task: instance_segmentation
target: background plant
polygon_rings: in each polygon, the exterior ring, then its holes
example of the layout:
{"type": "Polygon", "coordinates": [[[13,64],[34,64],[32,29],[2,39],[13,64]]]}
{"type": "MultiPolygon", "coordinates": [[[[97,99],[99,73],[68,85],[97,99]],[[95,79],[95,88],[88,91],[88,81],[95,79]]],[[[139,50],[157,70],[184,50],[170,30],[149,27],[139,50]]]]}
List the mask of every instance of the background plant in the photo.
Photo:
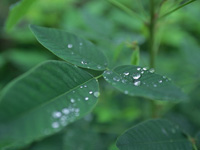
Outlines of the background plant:
{"type": "Polygon", "coordinates": [[[131,1],[93,1],[84,2],[60,0],[60,1],[49,2],[50,6],[46,7],[47,1],[22,1],[13,7],[6,23],[6,31],[10,30],[21,17],[26,17],[11,33],[2,34],[2,49],[4,49],[0,56],[1,68],[1,88],[0,119],[1,124],[0,135],[1,140],[0,145],[1,149],[14,149],[23,147],[29,149],[133,149],[198,149],[198,133],[199,122],[198,99],[199,75],[198,71],[199,47],[197,41],[199,33],[198,24],[198,1],[180,10],[178,9],[194,1],[135,1],[134,5],[131,1]],[[28,23],[65,29],[71,33],[54,29],[50,29],[37,26],[31,26],[32,31],[40,43],[59,57],[44,51],[42,47],[37,44],[28,27],[28,23]],[[76,65],[72,65],[63,61],[48,61],[38,65],[33,69],[5,86],[10,80],[26,71],[33,66],[45,60],[60,58],[76,65]],[[187,93],[188,97],[167,78],[163,74],[169,77],[187,93]],[[117,148],[114,144],[118,136],[133,125],[133,127],[117,139],[117,148]],[[100,84],[101,95],[96,106],[99,93],[96,78],[100,84]],[[141,122],[149,118],[166,118],[171,121],[159,119],[141,122]],[[123,93],[118,92],[103,80],[102,76],[114,87],[123,93]],[[130,66],[131,63],[142,67],[130,66]],[[91,40],[95,45],[83,39],[91,40]],[[178,104],[173,102],[186,100],[178,104]],[[91,114],[87,114],[95,107],[91,114]],[[155,73],[151,68],[157,69],[155,73]],[[171,14],[177,10],[180,12],[171,14]],[[196,28],[191,24],[197,24],[196,28]],[[78,69],[77,66],[86,69],[78,69]],[[104,53],[108,59],[104,58],[104,53]],[[79,118],[84,118],[75,122],[79,118]],[[146,70],[146,66],[150,68],[146,70]]]}

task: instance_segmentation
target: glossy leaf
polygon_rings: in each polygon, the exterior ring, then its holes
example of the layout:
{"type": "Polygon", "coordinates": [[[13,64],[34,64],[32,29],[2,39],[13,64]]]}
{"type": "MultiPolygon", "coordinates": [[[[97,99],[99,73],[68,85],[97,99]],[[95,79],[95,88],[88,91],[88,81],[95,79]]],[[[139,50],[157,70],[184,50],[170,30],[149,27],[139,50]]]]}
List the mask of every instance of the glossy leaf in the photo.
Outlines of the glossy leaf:
{"type": "Polygon", "coordinates": [[[5,26],[7,31],[11,30],[18,22],[27,12],[30,8],[33,3],[37,1],[38,0],[22,0],[18,2],[12,5],[11,4],[9,15],[5,26]]]}
{"type": "Polygon", "coordinates": [[[118,138],[117,143],[117,147],[121,150],[192,150],[192,145],[184,134],[179,127],[166,120],[158,119],[156,120],[150,120],[143,123],[139,124],[125,132],[125,133],[118,138]]]}
{"type": "Polygon", "coordinates": [[[31,25],[30,28],[39,42],[54,54],[62,59],[67,61],[78,66],[95,70],[105,70],[107,66],[107,60],[103,53],[90,42],[81,38],[80,38],[75,35],[61,30],[50,28],[41,27],[33,25],[31,25]]]}
{"type": "Polygon", "coordinates": [[[178,88],[167,78],[164,76],[160,76],[162,75],[155,74],[153,69],[148,70],[145,68],[130,65],[126,65],[124,66],[120,66],[116,68],[112,71],[105,71],[103,75],[106,81],[113,85],[114,87],[123,92],[132,96],[140,96],[148,98],[154,100],[161,100],[172,101],[183,100],[187,99],[187,96],[178,88]]]}
{"type": "Polygon", "coordinates": [[[0,99],[0,145],[7,145],[3,143],[8,143],[14,146],[23,145],[52,134],[58,132],[68,124],[86,115],[94,107],[97,102],[98,90],[98,84],[95,78],[81,69],[62,61],[49,61],[45,62],[21,76],[12,82],[1,92],[0,99]]]}

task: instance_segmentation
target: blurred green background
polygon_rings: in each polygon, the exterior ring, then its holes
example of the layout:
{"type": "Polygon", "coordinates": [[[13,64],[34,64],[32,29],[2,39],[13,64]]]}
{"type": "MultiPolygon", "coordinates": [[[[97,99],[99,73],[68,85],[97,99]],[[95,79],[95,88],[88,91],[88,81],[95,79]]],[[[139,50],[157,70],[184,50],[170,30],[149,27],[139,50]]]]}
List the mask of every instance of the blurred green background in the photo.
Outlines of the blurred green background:
{"type": "MultiPolygon", "coordinates": [[[[102,49],[108,58],[110,68],[125,64],[131,64],[131,55],[134,49],[130,46],[134,41],[138,42],[140,49],[140,65],[146,67],[149,61],[148,46],[148,31],[146,26],[146,22],[149,18],[148,7],[148,1],[144,0],[119,0],[121,3],[135,11],[137,15],[135,17],[131,16],[115,6],[111,3],[105,0],[35,0],[31,6],[13,29],[9,31],[5,31],[5,23],[9,13],[9,9],[11,5],[15,4],[18,0],[0,0],[0,90],[11,80],[27,71],[34,66],[43,61],[51,59],[59,59],[48,51],[38,43],[29,29],[29,24],[34,24],[48,27],[59,28],[74,33],[79,36],[89,40],[102,49]]],[[[157,46],[159,46],[159,51],[156,60],[156,72],[169,77],[189,95],[191,100],[177,104],[158,102],[157,105],[160,110],[158,116],[167,118],[179,124],[185,131],[193,136],[200,130],[200,52],[200,20],[200,2],[196,1],[181,9],[159,22],[157,26],[157,46]]],[[[70,125],[63,131],[46,139],[42,139],[30,145],[27,149],[32,150],[45,150],[72,149],[81,150],[102,150],[106,149],[111,150],[116,150],[115,144],[116,138],[127,129],[140,122],[150,118],[149,113],[151,111],[148,100],[138,97],[131,97],[119,92],[100,78],[100,86],[101,94],[98,104],[91,114],[90,114],[83,119],[70,125]]],[[[161,15],[179,6],[181,1],[171,0],[160,10],[161,15]]],[[[162,0],[158,0],[158,5],[161,1],[162,0]]]]}

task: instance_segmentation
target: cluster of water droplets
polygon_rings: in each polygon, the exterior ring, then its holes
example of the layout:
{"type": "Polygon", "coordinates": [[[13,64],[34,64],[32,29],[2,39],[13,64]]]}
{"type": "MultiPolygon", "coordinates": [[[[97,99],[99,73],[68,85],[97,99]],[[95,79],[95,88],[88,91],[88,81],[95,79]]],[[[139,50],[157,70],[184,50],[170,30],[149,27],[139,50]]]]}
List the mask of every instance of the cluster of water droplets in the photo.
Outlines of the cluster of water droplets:
{"type": "MultiPolygon", "coordinates": [[[[156,88],[162,85],[163,82],[166,82],[170,80],[165,76],[158,76],[157,75],[156,80],[151,81],[152,76],[149,75],[152,74],[156,71],[152,68],[150,69],[138,67],[137,69],[136,67],[136,71],[126,71],[120,74],[119,75],[111,71],[105,71],[105,74],[107,75],[104,76],[105,80],[110,80],[115,81],[111,83],[114,85],[116,85],[118,83],[129,84],[133,85],[137,87],[141,86],[141,85],[152,88],[156,88]],[[141,80],[144,75],[146,77],[144,78],[141,80]]],[[[127,90],[125,90],[124,93],[127,94],[130,92],[127,90]]]]}

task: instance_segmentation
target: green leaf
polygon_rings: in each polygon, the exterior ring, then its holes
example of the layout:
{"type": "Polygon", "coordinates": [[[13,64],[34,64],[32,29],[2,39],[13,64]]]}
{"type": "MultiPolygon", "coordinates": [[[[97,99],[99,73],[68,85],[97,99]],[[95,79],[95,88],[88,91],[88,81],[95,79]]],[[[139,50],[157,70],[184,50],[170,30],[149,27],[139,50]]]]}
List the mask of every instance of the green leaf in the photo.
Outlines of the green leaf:
{"type": "Polygon", "coordinates": [[[159,75],[154,73],[154,70],[150,69],[149,71],[148,69],[130,65],[123,65],[125,66],[120,66],[116,68],[112,71],[105,71],[103,75],[106,81],[111,84],[116,88],[121,91],[132,96],[139,96],[147,98],[154,100],[159,100],[174,101],[183,100],[187,99],[187,96],[183,93],[182,93],[180,89],[175,86],[169,79],[164,76],[159,75]]]}
{"type": "Polygon", "coordinates": [[[16,146],[25,144],[52,134],[57,132],[64,128],[68,124],[84,116],[91,111],[97,102],[97,97],[99,94],[98,84],[95,78],[83,70],[65,62],[59,61],[48,61],[43,63],[26,73],[7,85],[0,94],[0,145],[5,142],[12,143],[12,146],[16,146]]]}
{"type": "Polygon", "coordinates": [[[117,139],[117,147],[121,150],[192,150],[192,145],[184,134],[179,127],[166,120],[159,119],[155,120],[150,120],[135,126],[127,131],[117,139]]]}
{"type": "Polygon", "coordinates": [[[30,28],[39,42],[54,54],[62,59],[67,61],[78,66],[95,70],[105,70],[107,66],[107,60],[103,53],[95,47],[92,43],[88,41],[78,37],[75,35],[61,30],[50,28],[41,27],[33,25],[31,25],[30,28]]]}
{"type": "Polygon", "coordinates": [[[8,31],[12,29],[18,22],[28,11],[33,3],[37,1],[38,0],[22,0],[18,2],[12,5],[11,4],[9,15],[5,25],[6,30],[8,31]]]}

